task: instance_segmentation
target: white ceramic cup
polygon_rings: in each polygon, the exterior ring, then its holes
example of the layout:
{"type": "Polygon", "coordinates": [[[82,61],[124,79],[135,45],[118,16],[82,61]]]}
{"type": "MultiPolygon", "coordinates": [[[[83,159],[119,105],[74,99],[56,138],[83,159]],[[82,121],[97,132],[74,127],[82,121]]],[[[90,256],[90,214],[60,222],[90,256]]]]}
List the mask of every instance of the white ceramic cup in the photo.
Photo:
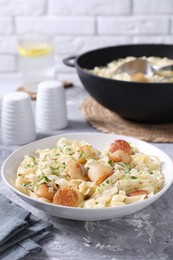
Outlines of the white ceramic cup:
{"type": "Polygon", "coordinates": [[[3,97],[2,104],[2,115],[1,119],[2,131],[2,141],[5,143],[13,145],[21,145],[26,144],[35,140],[36,139],[36,135],[35,124],[31,105],[31,101],[29,96],[27,93],[19,92],[12,92],[8,94],[7,94],[3,97]]]}
{"type": "Polygon", "coordinates": [[[36,108],[36,121],[37,127],[42,129],[49,130],[56,130],[65,128],[67,125],[67,113],[66,104],[65,93],[64,88],[61,82],[57,81],[45,81],[41,83],[40,83],[38,87],[37,97],[36,108]]]}

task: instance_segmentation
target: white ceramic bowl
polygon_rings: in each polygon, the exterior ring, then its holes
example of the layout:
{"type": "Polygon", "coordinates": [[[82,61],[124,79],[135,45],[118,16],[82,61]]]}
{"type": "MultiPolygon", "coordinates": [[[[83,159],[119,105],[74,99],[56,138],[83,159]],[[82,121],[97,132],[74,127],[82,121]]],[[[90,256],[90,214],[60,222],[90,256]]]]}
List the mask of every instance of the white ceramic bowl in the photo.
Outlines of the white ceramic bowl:
{"type": "Polygon", "coordinates": [[[50,137],[37,141],[25,146],[16,151],[7,158],[2,167],[2,177],[5,183],[22,199],[33,206],[46,212],[53,215],[63,218],[76,220],[89,221],[95,221],[125,216],[138,211],[146,207],[155,201],[164,194],[171,185],[173,181],[173,163],[171,159],[162,151],[154,146],[147,143],[134,138],[124,136],[108,134],[94,133],[75,133],[73,134],[66,134],[55,136],[50,137]],[[158,156],[161,161],[162,172],[165,179],[165,183],[163,189],[153,196],[145,200],[141,201],[131,204],[115,207],[109,208],[87,209],[60,206],[44,202],[39,201],[28,196],[22,193],[15,188],[15,181],[17,169],[23,158],[27,154],[34,155],[37,148],[43,149],[44,148],[51,148],[55,146],[59,138],[63,136],[72,140],[84,140],[88,142],[98,149],[102,149],[104,148],[115,139],[123,139],[131,143],[135,146],[139,148],[139,150],[147,154],[154,155],[158,156]]]}

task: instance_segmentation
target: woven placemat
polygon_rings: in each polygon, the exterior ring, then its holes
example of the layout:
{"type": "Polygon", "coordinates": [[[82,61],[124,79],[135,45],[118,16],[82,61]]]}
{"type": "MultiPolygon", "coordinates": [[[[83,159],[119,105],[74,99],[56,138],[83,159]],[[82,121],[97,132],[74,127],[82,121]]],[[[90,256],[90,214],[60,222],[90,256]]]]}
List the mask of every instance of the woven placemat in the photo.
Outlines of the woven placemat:
{"type": "Polygon", "coordinates": [[[145,141],[154,142],[173,142],[173,123],[159,124],[146,124],[136,123],[122,118],[115,113],[105,108],[90,97],[85,99],[81,105],[81,110],[86,120],[95,128],[105,133],[110,133],[122,135],[131,136],[145,141]]]}

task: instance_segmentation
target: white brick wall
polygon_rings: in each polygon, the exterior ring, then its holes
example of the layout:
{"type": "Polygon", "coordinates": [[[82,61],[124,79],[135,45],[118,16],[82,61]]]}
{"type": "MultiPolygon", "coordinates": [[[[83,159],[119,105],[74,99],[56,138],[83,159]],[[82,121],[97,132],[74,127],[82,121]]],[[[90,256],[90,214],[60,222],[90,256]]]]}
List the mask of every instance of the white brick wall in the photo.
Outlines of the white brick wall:
{"type": "Polygon", "coordinates": [[[30,31],[50,33],[54,38],[55,48],[55,57],[57,73],[57,77],[62,80],[71,80],[78,82],[77,76],[74,69],[66,67],[62,64],[62,59],[69,55],[76,55],[89,50],[107,46],[136,43],[166,43],[173,44],[173,0],[30,0],[26,1],[22,0],[0,0],[0,74],[6,72],[15,74],[17,71],[17,35],[24,32],[30,31]]]}
{"type": "Polygon", "coordinates": [[[161,18],[162,17],[155,17],[151,16],[146,19],[145,15],[141,17],[139,16],[126,16],[125,20],[124,17],[99,17],[98,20],[98,34],[107,34],[109,35],[114,34],[118,34],[123,35],[121,34],[132,35],[139,35],[146,34],[150,35],[157,34],[155,35],[162,34],[164,35],[169,33],[169,25],[170,23],[169,18],[165,17],[161,18]]]}
{"type": "Polygon", "coordinates": [[[41,15],[45,13],[46,11],[47,4],[46,0],[7,0],[0,0],[0,15],[12,15],[10,16],[17,15],[41,15]]]}
{"type": "Polygon", "coordinates": [[[65,14],[74,15],[101,15],[101,14],[105,15],[114,14],[116,15],[123,14],[125,15],[130,13],[131,11],[131,0],[61,0],[63,1],[57,0],[50,0],[49,3],[49,12],[50,14],[54,14],[67,15],[65,14]]]}
{"type": "Polygon", "coordinates": [[[5,36],[0,35],[0,53],[2,54],[6,53],[4,54],[15,54],[17,53],[16,49],[17,51],[17,37],[14,35],[3,35],[5,36]]]}
{"type": "Polygon", "coordinates": [[[106,36],[93,35],[89,36],[75,36],[77,37],[71,36],[60,36],[62,37],[56,36],[55,39],[55,50],[57,54],[61,54],[66,55],[66,54],[71,55],[80,54],[87,51],[98,48],[105,47],[105,46],[120,45],[126,43],[131,43],[132,39],[130,36],[119,36],[121,35],[113,36],[106,36]]]}
{"type": "Polygon", "coordinates": [[[148,15],[153,14],[157,15],[158,14],[166,14],[166,15],[170,14],[170,16],[173,12],[173,1],[171,0],[133,0],[134,12],[134,14],[146,14],[148,15]]]}
{"type": "Polygon", "coordinates": [[[53,35],[80,35],[78,34],[85,35],[94,35],[95,33],[95,22],[93,17],[83,16],[71,17],[67,16],[59,17],[49,16],[47,17],[17,17],[15,21],[16,32],[19,33],[23,33],[28,31],[41,32],[49,33],[53,35]]]}
{"type": "Polygon", "coordinates": [[[0,71],[3,72],[13,72],[15,71],[17,66],[15,57],[11,55],[0,55],[0,71]]]}
{"type": "Polygon", "coordinates": [[[4,35],[9,34],[15,33],[14,32],[14,30],[13,21],[11,17],[0,16],[0,34],[4,35]]]}

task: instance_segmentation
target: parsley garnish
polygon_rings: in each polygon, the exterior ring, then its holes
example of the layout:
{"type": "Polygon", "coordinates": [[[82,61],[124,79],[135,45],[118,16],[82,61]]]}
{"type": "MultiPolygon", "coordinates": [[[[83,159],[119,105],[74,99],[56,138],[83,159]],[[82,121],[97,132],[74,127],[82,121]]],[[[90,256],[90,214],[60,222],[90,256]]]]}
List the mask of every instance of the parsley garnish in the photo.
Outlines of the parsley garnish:
{"type": "Polygon", "coordinates": [[[47,153],[43,159],[43,161],[47,158],[48,154],[47,153]]]}
{"type": "Polygon", "coordinates": [[[113,168],[114,166],[114,164],[112,160],[109,160],[108,162],[113,168]]]}
{"type": "Polygon", "coordinates": [[[31,186],[31,183],[26,183],[22,185],[25,187],[31,186]]]}
{"type": "Polygon", "coordinates": [[[57,175],[59,175],[59,171],[58,170],[59,166],[58,168],[50,167],[50,168],[52,172],[52,174],[57,175]]]}
{"type": "Polygon", "coordinates": [[[50,181],[48,177],[44,175],[41,177],[41,181],[42,180],[47,183],[48,182],[50,181]]]}
{"type": "Polygon", "coordinates": [[[132,176],[129,178],[133,179],[137,179],[137,177],[136,176],[132,176]]]}

